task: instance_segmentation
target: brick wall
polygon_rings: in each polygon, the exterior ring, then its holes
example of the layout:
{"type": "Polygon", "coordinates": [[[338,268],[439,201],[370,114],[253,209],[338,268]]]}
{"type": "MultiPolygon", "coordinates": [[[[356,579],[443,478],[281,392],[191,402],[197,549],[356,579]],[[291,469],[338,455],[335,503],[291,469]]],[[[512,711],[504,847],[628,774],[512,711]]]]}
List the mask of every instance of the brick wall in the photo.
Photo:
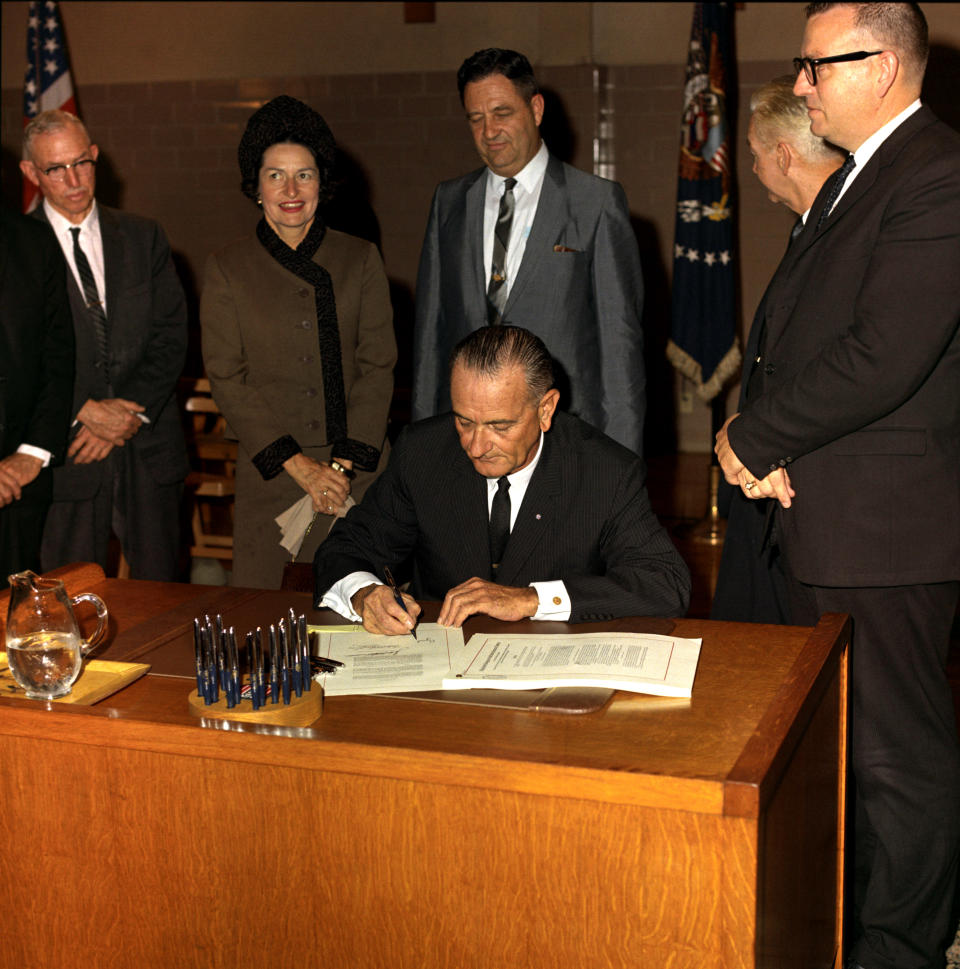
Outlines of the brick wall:
{"type": "MultiPolygon", "coordinates": [[[[408,404],[410,330],[417,260],[435,183],[478,166],[451,72],[428,72],[86,85],[79,90],[80,110],[101,152],[97,191],[101,201],[159,219],[167,231],[191,306],[192,350],[187,373],[200,373],[197,305],[206,255],[233,239],[251,232],[259,214],[240,192],[235,150],[247,119],[261,103],[283,92],[299,97],[325,115],[343,153],[342,190],[329,212],[330,223],[379,243],[391,281],[401,353],[395,419],[404,422],[408,404]]],[[[682,100],[683,65],[610,67],[603,72],[614,113],[616,178],[623,183],[631,208],[646,279],[646,320],[650,451],[708,450],[709,422],[702,404],[691,414],[677,413],[674,374],[661,355],[669,332],[670,280],[679,114],[682,100]]],[[[590,171],[594,125],[593,68],[585,65],[541,68],[537,74],[546,94],[545,140],[567,161],[590,171]]],[[[747,320],[779,257],[792,218],[766,201],[749,170],[749,153],[739,150],[743,299],[747,320]]],[[[20,91],[2,91],[3,192],[5,204],[19,204],[20,91]]],[[[754,63],[741,68],[741,119],[752,88],[783,69],[781,64],[754,63]]]]}

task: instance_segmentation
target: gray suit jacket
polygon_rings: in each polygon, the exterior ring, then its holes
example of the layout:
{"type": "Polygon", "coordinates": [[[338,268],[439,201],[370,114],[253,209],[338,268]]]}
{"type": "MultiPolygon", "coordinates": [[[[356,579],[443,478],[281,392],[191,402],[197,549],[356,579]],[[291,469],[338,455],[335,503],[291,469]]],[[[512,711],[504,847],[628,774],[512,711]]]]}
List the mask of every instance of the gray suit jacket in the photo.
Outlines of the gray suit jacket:
{"type": "MultiPolygon", "coordinates": [[[[137,461],[143,465],[156,483],[171,484],[184,480],[189,470],[175,392],[187,349],[187,314],[184,294],[171,259],[169,245],[161,227],[155,221],[98,204],[105,268],[109,358],[109,378],[98,366],[93,328],[86,323],[86,304],[72,271],[67,273],[67,287],[76,336],[76,371],[72,412],[74,416],[87,399],[119,397],[143,404],[149,422],[125,445],[137,461]]],[[[53,470],[54,501],[78,501],[94,497],[112,470],[114,463],[109,460],[80,465],[68,463],[53,470]]],[[[34,214],[45,223],[42,205],[34,214]]]]}
{"type": "MultiPolygon", "coordinates": [[[[516,588],[536,581],[563,580],[571,599],[571,621],[604,620],[628,615],[683,615],[688,605],[690,586],[689,571],[649,506],[643,461],[578,419],[559,412],[544,438],[543,451],[521,505],[499,568],[499,582],[516,588]]],[[[395,570],[412,555],[413,565],[412,594],[419,599],[442,600],[448,590],[474,576],[488,578],[490,571],[486,480],[476,472],[460,445],[451,414],[407,426],[399,437],[386,471],[374,482],[361,503],[336,523],[315,556],[316,601],[338,580],[357,570],[381,575],[384,564],[395,570]]]]}
{"type": "MultiPolygon", "coordinates": [[[[540,335],[558,365],[561,406],[640,454],[646,398],[641,324],[643,289],[638,250],[623,189],[616,183],[587,174],[550,157],[523,261],[504,308],[504,320],[540,335]]],[[[419,419],[449,410],[448,356],[458,341],[487,323],[485,271],[483,264],[483,215],[487,168],[440,184],[435,192],[421,256],[417,285],[413,362],[413,418],[419,419]]]]}

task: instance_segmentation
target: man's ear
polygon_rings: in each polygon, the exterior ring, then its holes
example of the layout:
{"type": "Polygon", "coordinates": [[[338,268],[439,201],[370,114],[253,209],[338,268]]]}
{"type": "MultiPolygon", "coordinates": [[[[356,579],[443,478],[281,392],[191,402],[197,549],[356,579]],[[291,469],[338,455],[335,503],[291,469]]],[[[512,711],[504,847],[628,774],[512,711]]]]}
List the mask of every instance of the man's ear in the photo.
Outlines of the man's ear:
{"type": "Polygon", "coordinates": [[[32,161],[28,160],[21,160],[19,164],[20,169],[24,176],[35,186],[39,187],[40,185],[38,170],[32,161]]]}
{"type": "Polygon", "coordinates": [[[543,97],[539,92],[531,97],[530,103],[534,116],[536,125],[539,127],[543,118],[544,110],[544,101],[543,97]]]}
{"type": "Polygon", "coordinates": [[[885,50],[878,57],[877,91],[880,97],[886,97],[900,73],[900,65],[898,56],[894,51],[885,50]]]}
{"type": "Polygon", "coordinates": [[[558,389],[554,388],[546,392],[540,400],[538,404],[538,419],[541,430],[545,432],[548,431],[552,423],[552,419],[557,408],[560,395],[558,389]]]}
{"type": "Polygon", "coordinates": [[[792,159],[792,154],[789,145],[781,141],[776,145],[776,156],[777,164],[781,174],[786,175],[789,169],[792,159]]]}

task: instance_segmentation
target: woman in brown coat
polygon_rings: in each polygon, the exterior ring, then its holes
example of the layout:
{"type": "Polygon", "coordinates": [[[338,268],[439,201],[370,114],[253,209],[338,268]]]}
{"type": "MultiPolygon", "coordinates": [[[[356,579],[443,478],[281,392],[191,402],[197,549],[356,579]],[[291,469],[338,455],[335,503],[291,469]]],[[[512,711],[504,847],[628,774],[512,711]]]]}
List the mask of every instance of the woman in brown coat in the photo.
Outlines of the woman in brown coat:
{"type": "Polygon", "coordinates": [[[357,501],[385,461],[387,416],[392,395],[396,348],[387,280],[376,248],[368,242],[326,227],[319,209],[328,196],[335,149],[333,138],[321,116],[300,101],[283,95],[263,106],[250,119],[238,150],[243,192],[263,208],[255,237],[241,240],[210,256],[206,269],[201,308],[204,362],[215,399],[239,445],[235,507],[233,584],[277,589],[288,554],[279,544],[281,534],[274,518],[308,493],[317,518],[297,558],[311,562],[315,548],[350,495],[357,501]]]}

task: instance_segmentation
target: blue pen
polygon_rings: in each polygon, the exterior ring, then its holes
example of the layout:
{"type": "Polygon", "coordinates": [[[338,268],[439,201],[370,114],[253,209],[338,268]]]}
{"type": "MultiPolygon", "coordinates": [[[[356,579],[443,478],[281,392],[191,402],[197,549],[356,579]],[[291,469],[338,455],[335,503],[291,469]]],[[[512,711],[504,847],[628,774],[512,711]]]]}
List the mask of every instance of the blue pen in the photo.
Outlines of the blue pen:
{"type": "Polygon", "coordinates": [[[203,660],[199,618],[194,618],[193,623],[193,627],[195,651],[195,661],[197,688],[198,696],[204,696],[203,665],[203,660]]]}
{"type": "Polygon", "coordinates": [[[282,665],[281,670],[281,677],[283,700],[284,705],[289,705],[291,696],[290,669],[290,661],[289,638],[287,635],[284,621],[280,620],[279,626],[280,648],[280,653],[282,665]]]}
{"type": "MultiPolygon", "coordinates": [[[[394,599],[404,612],[409,615],[398,587],[389,568],[384,565],[384,574],[388,584],[392,591],[394,599]]],[[[417,640],[415,629],[412,625],[410,631],[414,639],[417,640]]]]}
{"type": "Polygon", "coordinates": [[[271,703],[275,704],[279,702],[279,660],[277,646],[276,631],[274,625],[270,624],[268,631],[268,635],[270,648],[270,695],[271,703]]]}
{"type": "Polygon", "coordinates": [[[252,710],[256,711],[259,707],[255,673],[254,660],[253,633],[249,631],[246,634],[246,641],[247,661],[249,672],[248,680],[252,710]]]}
{"type": "Polygon", "coordinates": [[[313,675],[311,661],[309,635],[308,637],[306,619],[305,615],[301,614],[298,619],[298,637],[302,654],[302,660],[301,658],[304,682],[303,686],[306,691],[311,691],[313,675]]]}

